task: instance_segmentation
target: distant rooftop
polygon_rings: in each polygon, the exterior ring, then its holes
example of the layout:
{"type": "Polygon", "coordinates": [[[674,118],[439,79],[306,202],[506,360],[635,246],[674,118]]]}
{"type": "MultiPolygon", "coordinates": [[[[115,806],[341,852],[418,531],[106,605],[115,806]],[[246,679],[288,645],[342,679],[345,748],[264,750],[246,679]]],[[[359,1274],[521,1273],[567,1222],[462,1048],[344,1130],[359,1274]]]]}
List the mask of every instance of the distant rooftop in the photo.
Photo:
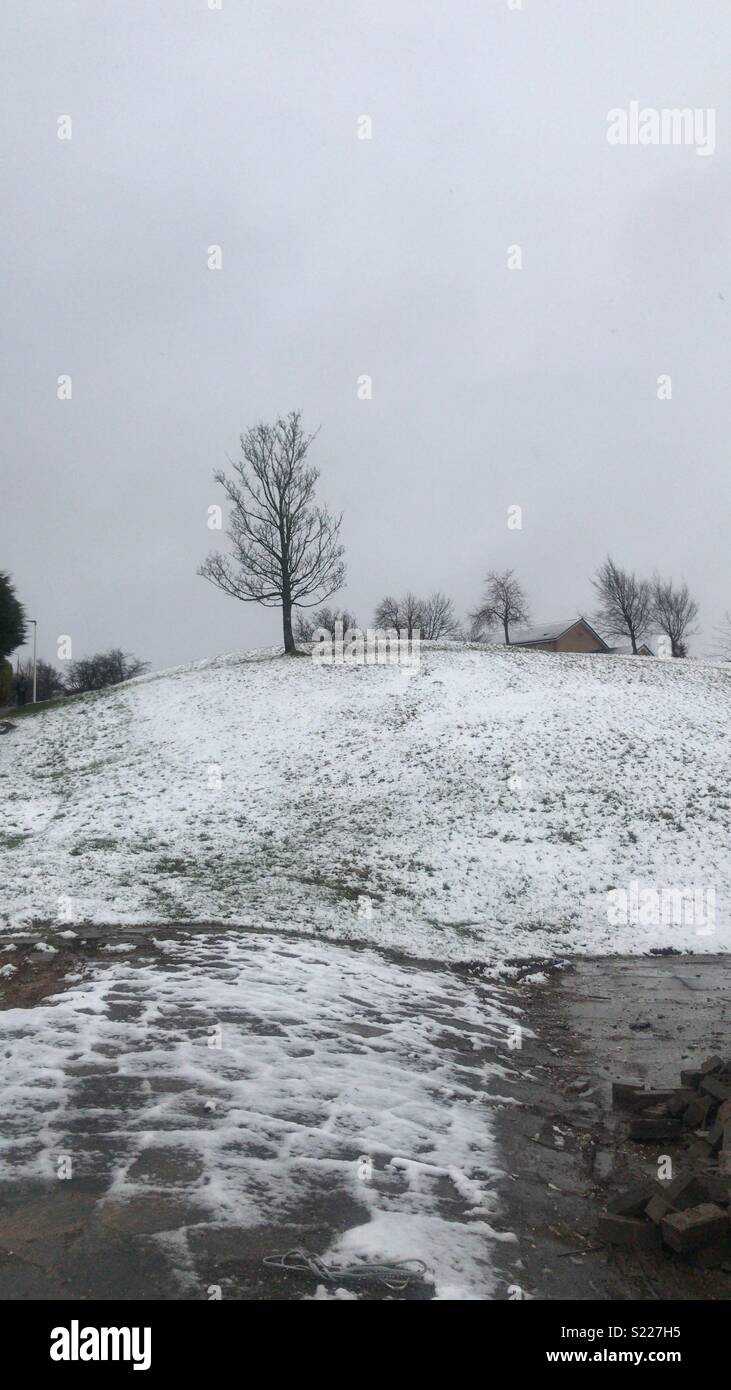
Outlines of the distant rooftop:
{"type": "Polygon", "coordinates": [[[556,639],[577,623],[583,621],[591,628],[590,623],[580,615],[576,615],[569,618],[532,627],[518,630],[511,634],[511,644],[523,644],[534,643],[556,639]]]}

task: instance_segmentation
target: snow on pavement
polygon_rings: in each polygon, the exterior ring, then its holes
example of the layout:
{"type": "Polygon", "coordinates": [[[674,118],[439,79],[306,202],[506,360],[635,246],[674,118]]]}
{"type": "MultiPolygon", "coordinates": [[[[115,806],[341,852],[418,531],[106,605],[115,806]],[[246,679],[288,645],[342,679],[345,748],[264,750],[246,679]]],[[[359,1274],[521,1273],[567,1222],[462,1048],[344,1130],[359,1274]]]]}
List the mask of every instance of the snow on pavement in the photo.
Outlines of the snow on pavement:
{"type": "Polygon", "coordinates": [[[341,1193],[354,1211],[323,1256],[327,1260],[420,1258],[426,1263],[436,1298],[492,1297],[491,1243],[511,1237],[495,1228],[497,1171],[485,1077],[510,1074],[501,1063],[512,1013],[496,987],[458,974],[384,960],[375,952],[268,934],[229,932],[182,935],[160,942],[160,955],[135,954],[88,962],[67,988],[33,1009],[0,1010],[0,1050],[5,1058],[4,1125],[0,1148],[0,1180],[57,1179],[59,1159],[71,1158],[74,1178],[102,1177],[105,1202],[133,1203],[140,1193],[180,1191],[204,1219],[233,1228],[272,1227],[275,1251],[277,1226],[295,1224],[327,1195],[341,1193]]]}

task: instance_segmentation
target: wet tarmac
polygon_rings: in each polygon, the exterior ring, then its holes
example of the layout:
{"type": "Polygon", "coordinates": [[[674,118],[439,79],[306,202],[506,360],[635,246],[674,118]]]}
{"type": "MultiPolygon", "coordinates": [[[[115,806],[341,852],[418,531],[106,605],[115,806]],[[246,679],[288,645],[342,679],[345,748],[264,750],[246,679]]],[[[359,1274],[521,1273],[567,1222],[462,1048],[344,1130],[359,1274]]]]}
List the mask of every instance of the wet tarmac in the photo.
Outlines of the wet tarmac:
{"type": "MultiPolygon", "coordinates": [[[[628,1144],[620,1119],[609,1107],[611,1082],[621,1080],[677,1085],[680,1070],[712,1052],[731,1052],[731,956],[694,956],[580,959],[541,983],[499,987],[502,1005],[522,1021],[519,1047],[486,1030],[475,1053],[474,1031],[466,1030],[462,1042],[445,1012],[443,1037],[433,1040],[483,1092],[498,1147],[497,1210],[491,1221],[499,1240],[490,1244],[494,1298],[555,1300],[724,1299],[731,1297],[731,1275],[723,1271],[698,1272],[671,1255],[608,1250],[596,1239],[596,1222],[608,1198],[639,1175],[655,1175],[659,1146],[628,1144]]],[[[151,1143],[133,1160],[130,1175],[138,1187],[133,1200],[110,1200],[107,1167],[118,1160],[125,1125],[96,1121],[111,1108],[134,1128],[141,1098],[139,1078],[115,1074],[115,1057],[89,1069],[79,1064],[74,1079],[79,1119],[69,1116],[68,1138],[95,1159],[73,1183],[45,1183],[20,1175],[0,1187],[0,1299],[185,1299],[207,1297],[218,1287],[233,1299],[296,1299],[313,1294],[314,1281],[267,1270],[264,1256],[304,1241],[320,1251],[340,1232],[367,1219],[367,1211],[344,1191],[316,1185],[271,1228],[216,1225],[197,1204],[194,1191],[200,1170],[194,1151],[151,1143]]],[[[5,986],[0,1006],[27,1008],[30,1028],[35,1004],[60,988],[70,960],[82,971],[109,941],[111,934],[94,932],[49,957],[35,956],[27,942],[29,967],[5,986]]],[[[133,1000],[122,992],[114,1000],[114,1027],[133,1026],[133,1000]]],[[[175,1077],[149,1084],[174,1098],[175,1077]]],[[[154,961],[152,935],[144,948],[139,935],[140,953],[154,961]]],[[[431,1297],[427,1289],[391,1297],[431,1297]]],[[[360,1296],[384,1297],[382,1290],[360,1290],[360,1296]]],[[[460,989],[457,971],[448,989],[460,989]]]]}
{"type": "Polygon", "coordinates": [[[596,1220],[610,1198],[641,1176],[657,1177],[659,1152],[671,1154],[677,1169],[684,1164],[684,1145],[628,1142],[624,1118],[610,1107],[611,1082],[624,1080],[655,1085],[679,1085],[679,1071],[714,1052],[731,1053],[731,956],[675,956],[580,959],[546,983],[523,992],[526,1033],[511,1087],[523,1104],[498,1113],[498,1133],[510,1170],[502,1189],[507,1221],[520,1237],[514,1260],[504,1262],[503,1296],[545,1299],[608,1300],[731,1299],[731,1275],[723,1270],[700,1272],[668,1252],[631,1252],[603,1246],[596,1238],[596,1220]]]}

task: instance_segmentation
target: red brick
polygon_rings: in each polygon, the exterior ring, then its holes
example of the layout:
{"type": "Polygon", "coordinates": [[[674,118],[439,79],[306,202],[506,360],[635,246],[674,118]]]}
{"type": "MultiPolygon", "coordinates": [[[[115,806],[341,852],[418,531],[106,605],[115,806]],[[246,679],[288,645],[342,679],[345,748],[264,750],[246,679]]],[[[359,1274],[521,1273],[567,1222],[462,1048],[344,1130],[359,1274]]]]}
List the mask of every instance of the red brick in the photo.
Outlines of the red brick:
{"type": "Polygon", "coordinates": [[[675,1090],[650,1091],[636,1084],[626,1083],[612,1083],[612,1101],[613,1107],[634,1111],[641,1111],[659,1104],[665,1104],[675,1094],[675,1090]]]}
{"type": "Polygon", "coordinates": [[[701,1082],[701,1092],[711,1096],[716,1100],[725,1101],[731,1098],[731,1083],[712,1075],[706,1075],[701,1082]]]}
{"type": "Polygon", "coordinates": [[[675,1210],[672,1204],[662,1194],[656,1194],[646,1206],[645,1212],[649,1219],[657,1226],[665,1215],[675,1210]]]}
{"type": "Polygon", "coordinates": [[[683,1122],[677,1119],[661,1117],[635,1119],[630,1123],[629,1137],[639,1142],[653,1140],[666,1140],[679,1137],[683,1132],[683,1122]]]}
{"type": "Polygon", "coordinates": [[[599,1238],[608,1243],[636,1248],[656,1248],[660,1242],[659,1231],[652,1223],[641,1219],[616,1215],[608,1213],[599,1217],[598,1232],[599,1238]]]}
{"type": "Polygon", "coordinates": [[[715,1204],[705,1203],[692,1208],[669,1214],[662,1218],[660,1223],[663,1240],[673,1249],[681,1254],[706,1246],[715,1244],[729,1233],[729,1215],[715,1204]]]}
{"type": "Polygon", "coordinates": [[[718,1055],[713,1055],[700,1063],[699,1070],[702,1076],[712,1073],[722,1071],[726,1065],[726,1060],[718,1055]]]}
{"type": "Polygon", "coordinates": [[[682,1070],[680,1074],[681,1086],[697,1090],[705,1073],[698,1069],[682,1070]]]}
{"type": "Polygon", "coordinates": [[[689,1161],[700,1166],[707,1166],[713,1162],[714,1156],[712,1146],[703,1139],[696,1139],[687,1152],[686,1156],[689,1161]]]}
{"type": "Polygon", "coordinates": [[[710,1245],[703,1246],[690,1253],[687,1258],[694,1266],[704,1269],[717,1268],[731,1260],[731,1235],[710,1245]]]}
{"type": "Polygon", "coordinates": [[[715,1152],[722,1147],[724,1140],[724,1132],[726,1127],[722,1121],[717,1118],[715,1122],[709,1129],[707,1135],[707,1141],[711,1146],[715,1152]]]}
{"type": "MultiPolygon", "coordinates": [[[[607,1204],[607,1209],[609,1213],[628,1217],[639,1216],[644,1212],[649,1201],[658,1191],[657,1181],[646,1179],[613,1197],[607,1204]]],[[[701,1196],[696,1200],[702,1200],[701,1196]]]]}
{"type": "Polygon", "coordinates": [[[683,1117],[684,1124],[691,1129],[703,1128],[714,1106],[714,1101],[712,1097],[705,1095],[698,1097],[690,1103],[683,1117]]]}
{"type": "Polygon", "coordinates": [[[683,1115],[691,1103],[696,1099],[696,1095],[695,1091],[689,1088],[683,1088],[675,1091],[667,1103],[666,1109],[668,1114],[675,1117],[683,1115]]]}
{"type": "Polygon", "coordinates": [[[681,1210],[704,1203],[707,1199],[706,1193],[697,1175],[692,1172],[685,1171],[680,1173],[676,1178],[663,1189],[663,1194],[676,1210],[681,1210]]]}
{"type": "Polygon", "coordinates": [[[712,1172],[698,1173],[698,1181],[704,1193],[703,1200],[720,1205],[731,1203],[731,1179],[719,1173],[712,1172]]]}

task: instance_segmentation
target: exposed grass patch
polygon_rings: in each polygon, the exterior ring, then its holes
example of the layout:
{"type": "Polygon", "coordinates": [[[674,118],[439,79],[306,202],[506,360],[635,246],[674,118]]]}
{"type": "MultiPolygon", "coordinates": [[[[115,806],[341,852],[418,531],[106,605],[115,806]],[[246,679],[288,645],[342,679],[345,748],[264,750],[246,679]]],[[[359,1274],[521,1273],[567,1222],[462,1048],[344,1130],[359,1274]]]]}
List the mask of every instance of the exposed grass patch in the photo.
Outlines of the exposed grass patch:
{"type": "Polygon", "coordinates": [[[86,853],[90,853],[107,850],[112,850],[118,848],[118,841],[110,837],[93,837],[80,842],[69,851],[69,855],[76,856],[86,853]]]}
{"type": "Polygon", "coordinates": [[[50,710],[75,705],[85,697],[81,695],[73,695],[71,696],[62,696],[46,701],[40,701],[35,704],[28,704],[8,710],[3,717],[10,721],[21,720],[45,713],[50,710]]]}
{"type": "Polygon", "coordinates": [[[157,861],[153,866],[154,871],[167,874],[171,874],[181,876],[186,876],[190,871],[191,866],[187,860],[181,858],[169,857],[163,857],[157,861]]]}

